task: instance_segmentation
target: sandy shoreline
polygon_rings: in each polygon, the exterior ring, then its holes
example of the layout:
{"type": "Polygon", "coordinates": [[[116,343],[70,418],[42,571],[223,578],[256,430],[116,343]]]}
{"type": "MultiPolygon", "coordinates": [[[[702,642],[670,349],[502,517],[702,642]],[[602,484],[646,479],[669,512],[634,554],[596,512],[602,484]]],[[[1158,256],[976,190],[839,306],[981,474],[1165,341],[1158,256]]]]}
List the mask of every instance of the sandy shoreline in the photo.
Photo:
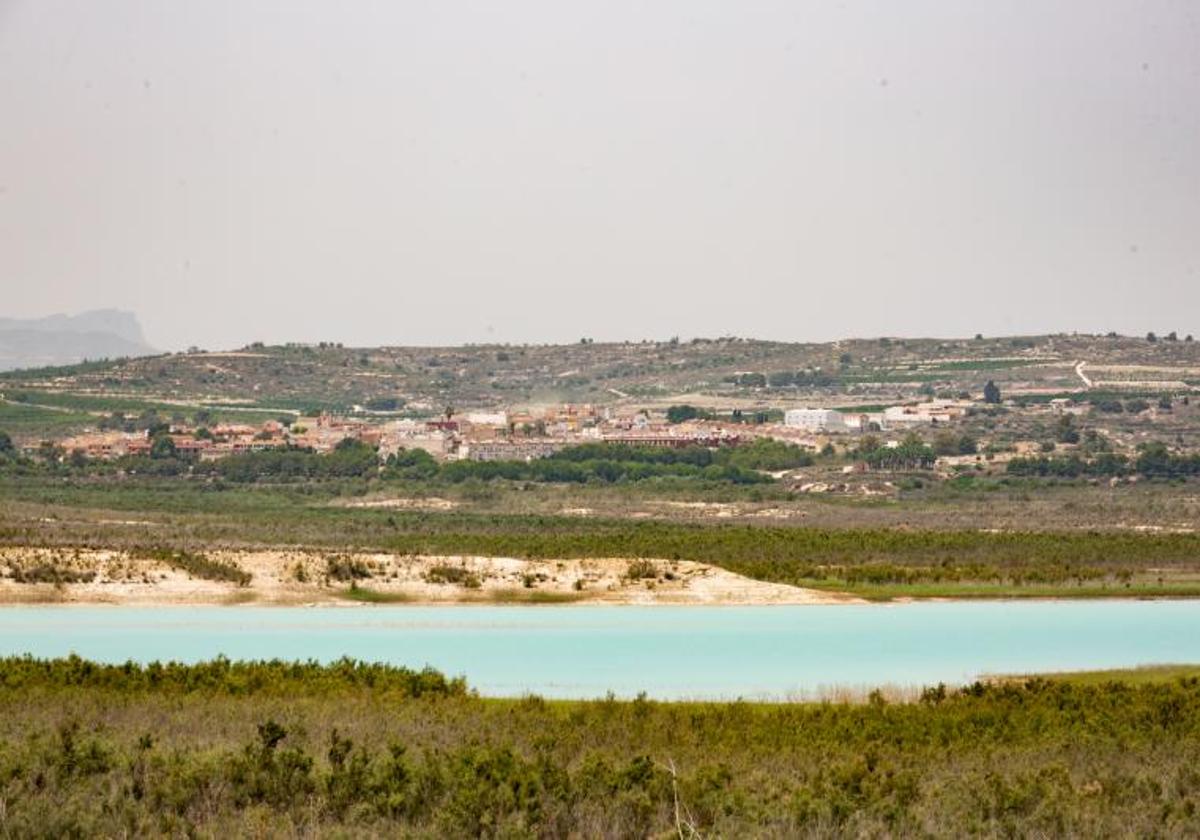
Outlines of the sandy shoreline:
{"type": "Polygon", "coordinates": [[[787,605],[854,603],[860,599],[827,592],[753,580],[710,565],[688,561],[634,560],[619,558],[528,560],[501,557],[398,555],[382,553],[335,553],[287,549],[204,552],[204,558],[250,574],[247,585],[197,576],[168,560],[118,551],[77,548],[0,548],[0,605],[37,604],[108,604],[124,606],[221,605],[358,605],[374,603],[431,604],[508,604],[787,605]]]}

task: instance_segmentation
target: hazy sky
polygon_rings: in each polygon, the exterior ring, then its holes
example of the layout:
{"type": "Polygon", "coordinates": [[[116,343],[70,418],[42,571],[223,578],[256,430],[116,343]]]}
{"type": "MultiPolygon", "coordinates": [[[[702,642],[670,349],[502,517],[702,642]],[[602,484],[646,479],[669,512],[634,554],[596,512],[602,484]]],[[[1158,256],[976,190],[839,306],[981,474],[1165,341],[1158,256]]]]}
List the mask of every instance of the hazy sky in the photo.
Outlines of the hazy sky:
{"type": "Polygon", "coordinates": [[[227,2],[0,0],[0,315],[27,316],[112,306],[136,310],[157,347],[228,347],[256,340],[338,340],[355,344],[549,341],[733,334],[794,340],[880,335],[964,335],[1047,331],[1200,332],[1200,4],[1193,0],[998,0],[779,2],[679,0],[567,2],[227,2]]]}

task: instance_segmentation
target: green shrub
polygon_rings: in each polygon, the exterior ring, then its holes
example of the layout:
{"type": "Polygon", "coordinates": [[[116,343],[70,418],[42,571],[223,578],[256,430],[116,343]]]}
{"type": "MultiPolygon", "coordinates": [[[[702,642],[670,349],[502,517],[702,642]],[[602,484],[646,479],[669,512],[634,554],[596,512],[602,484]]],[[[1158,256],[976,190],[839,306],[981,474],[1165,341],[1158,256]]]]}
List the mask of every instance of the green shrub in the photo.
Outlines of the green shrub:
{"type": "Polygon", "coordinates": [[[163,548],[140,548],[131,552],[133,556],[154,560],[198,578],[217,581],[231,582],[241,586],[248,586],[253,576],[233,563],[213,560],[201,554],[186,551],[163,548]]]}

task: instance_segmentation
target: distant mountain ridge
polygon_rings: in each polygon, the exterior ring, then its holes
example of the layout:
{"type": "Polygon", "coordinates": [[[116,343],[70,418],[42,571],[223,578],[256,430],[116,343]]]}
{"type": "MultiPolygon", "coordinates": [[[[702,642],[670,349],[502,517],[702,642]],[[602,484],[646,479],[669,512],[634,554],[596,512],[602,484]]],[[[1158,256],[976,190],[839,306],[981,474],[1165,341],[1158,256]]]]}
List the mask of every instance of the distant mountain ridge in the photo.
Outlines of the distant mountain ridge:
{"type": "Polygon", "coordinates": [[[36,319],[0,318],[0,370],[75,364],[86,359],[114,358],[126,356],[152,355],[156,351],[146,343],[140,323],[134,313],[115,309],[85,311],[73,316],[58,314],[36,319]]]}

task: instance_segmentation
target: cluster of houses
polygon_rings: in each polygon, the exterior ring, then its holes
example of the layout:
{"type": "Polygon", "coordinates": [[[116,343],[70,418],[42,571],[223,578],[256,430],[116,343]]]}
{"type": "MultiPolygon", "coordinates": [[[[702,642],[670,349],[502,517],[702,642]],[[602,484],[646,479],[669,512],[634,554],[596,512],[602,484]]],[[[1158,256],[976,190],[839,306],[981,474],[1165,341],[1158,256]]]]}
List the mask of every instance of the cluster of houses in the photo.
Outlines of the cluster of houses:
{"type": "MultiPolygon", "coordinates": [[[[381,430],[363,421],[323,415],[318,417],[299,420],[289,426],[277,421],[269,421],[260,425],[238,424],[218,424],[208,427],[172,425],[167,434],[177,453],[203,460],[213,460],[238,454],[296,447],[322,452],[330,451],[346,438],[353,438],[378,447],[382,441],[381,430]]],[[[99,431],[82,434],[59,441],[58,445],[67,453],[81,452],[90,458],[105,459],[151,454],[155,442],[148,432],[99,431]]]]}
{"type": "Polygon", "coordinates": [[[475,413],[433,421],[400,420],[383,425],[382,456],[401,449],[421,448],[438,458],[486,461],[509,460],[528,460],[547,456],[569,446],[587,443],[608,443],[638,446],[677,448],[695,445],[713,447],[737,445],[743,436],[711,424],[698,423],[674,425],[651,419],[647,412],[621,413],[588,405],[565,405],[511,412],[475,413]]]}
{"type": "MultiPolygon", "coordinates": [[[[568,446],[591,442],[623,443],[635,446],[680,447],[699,444],[712,447],[735,445],[740,436],[718,428],[700,428],[652,422],[646,413],[623,415],[597,411],[594,406],[555,406],[537,411],[449,414],[432,420],[398,419],[383,421],[328,415],[294,420],[291,424],[273,420],[260,425],[238,424],[217,424],[205,427],[182,424],[172,425],[166,434],[178,454],[207,461],[245,453],[294,448],[326,453],[348,438],[376,447],[382,459],[402,450],[422,449],[440,460],[524,460],[543,457],[568,446]]],[[[109,460],[127,456],[151,455],[156,440],[148,432],[94,431],[59,440],[56,444],[67,454],[79,452],[93,459],[109,460]]]]}
{"type": "MultiPolygon", "coordinates": [[[[728,428],[715,421],[699,419],[673,424],[649,411],[629,411],[585,405],[558,405],[532,410],[454,413],[450,411],[434,419],[370,419],[325,415],[297,419],[290,424],[273,420],[260,425],[218,424],[207,427],[173,425],[167,433],[177,453],[203,460],[213,460],[244,453],[295,447],[325,453],[350,438],[377,448],[382,459],[403,450],[423,449],[438,460],[527,460],[544,457],[569,446],[587,443],[610,443],[642,447],[733,446],[753,437],[769,437],[816,446],[825,435],[901,430],[916,426],[948,423],[965,416],[969,402],[930,402],[865,412],[812,408],[786,410],[783,423],[728,428]]],[[[78,451],[95,460],[150,454],[155,443],[147,432],[98,431],[67,438],[58,444],[67,454],[78,451]]]]}

